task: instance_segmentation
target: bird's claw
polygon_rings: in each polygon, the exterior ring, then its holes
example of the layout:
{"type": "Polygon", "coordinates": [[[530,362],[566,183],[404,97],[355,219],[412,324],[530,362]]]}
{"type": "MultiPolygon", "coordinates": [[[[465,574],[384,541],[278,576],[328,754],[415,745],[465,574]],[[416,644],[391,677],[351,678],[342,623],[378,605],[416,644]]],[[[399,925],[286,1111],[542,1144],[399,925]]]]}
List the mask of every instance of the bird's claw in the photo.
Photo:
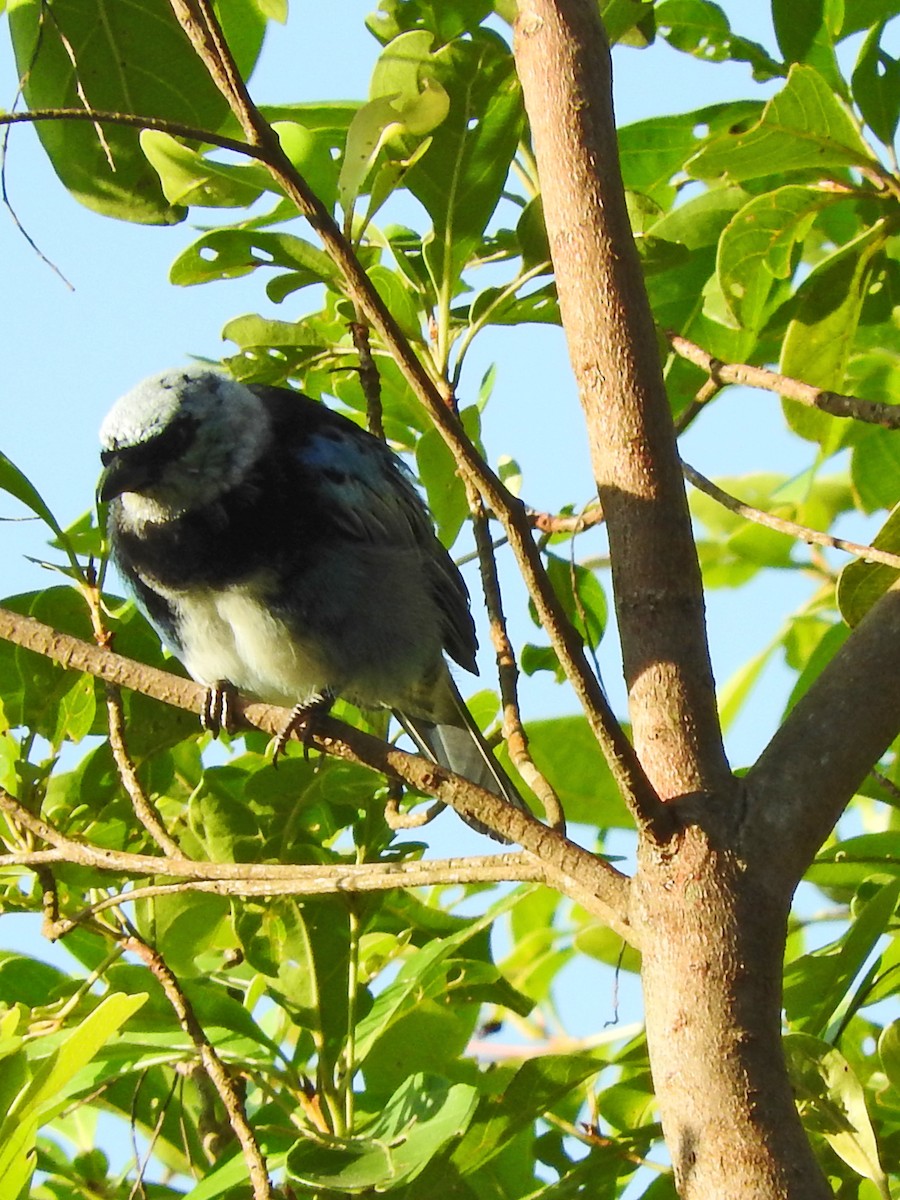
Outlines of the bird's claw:
{"type": "Polygon", "coordinates": [[[203,729],[211,733],[214,738],[218,737],[220,732],[233,733],[236,726],[236,713],[235,709],[236,689],[228,680],[220,680],[206,688],[203,705],[200,716],[200,722],[203,729]]]}
{"type": "Polygon", "coordinates": [[[289,718],[276,737],[273,750],[273,766],[277,766],[278,759],[283,753],[292,736],[300,725],[304,726],[300,739],[304,750],[304,757],[307,759],[316,720],[319,716],[327,714],[336,699],[332,693],[323,693],[314,696],[309,700],[296,704],[291,711],[289,718]]]}

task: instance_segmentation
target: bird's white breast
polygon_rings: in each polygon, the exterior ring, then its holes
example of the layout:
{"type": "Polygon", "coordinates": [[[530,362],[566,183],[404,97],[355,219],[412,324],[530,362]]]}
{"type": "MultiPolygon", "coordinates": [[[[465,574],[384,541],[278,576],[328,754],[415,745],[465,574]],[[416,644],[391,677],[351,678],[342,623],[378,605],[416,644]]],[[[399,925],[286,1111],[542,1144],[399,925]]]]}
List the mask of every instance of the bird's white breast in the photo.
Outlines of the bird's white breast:
{"type": "Polygon", "coordinates": [[[253,587],[245,586],[220,590],[198,589],[167,598],[178,615],[178,629],[185,665],[194,679],[209,684],[225,680],[267,702],[288,705],[307,702],[327,686],[332,676],[324,657],[310,642],[293,635],[286,625],[266,607],[253,587]]]}

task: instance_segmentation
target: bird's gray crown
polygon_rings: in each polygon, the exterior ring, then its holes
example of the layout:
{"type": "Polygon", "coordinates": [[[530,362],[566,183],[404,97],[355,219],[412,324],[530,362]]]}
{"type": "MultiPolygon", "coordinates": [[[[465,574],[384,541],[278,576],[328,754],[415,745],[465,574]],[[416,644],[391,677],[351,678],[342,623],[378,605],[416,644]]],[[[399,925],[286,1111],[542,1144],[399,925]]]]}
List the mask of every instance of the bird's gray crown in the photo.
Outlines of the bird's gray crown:
{"type": "Polygon", "coordinates": [[[163,371],[142,381],[115,404],[101,425],[100,439],[104,449],[104,464],[113,460],[141,468],[120,480],[120,491],[134,490],[173,511],[208,502],[240,482],[271,436],[267,410],[253,391],[221,372],[200,364],[163,371]]]}
{"type": "Polygon", "coordinates": [[[196,364],[181,368],[172,368],[146,378],[118,400],[102,422],[100,429],[100,440],[105,449],[117,449],[146,443],[163,432],[177,416],[188,416],[202,422],[219,414],[224,418],[243,409],[248,416],[259,408],[256,398],[244,387],[223,373],[205,365],[196,364]]]}

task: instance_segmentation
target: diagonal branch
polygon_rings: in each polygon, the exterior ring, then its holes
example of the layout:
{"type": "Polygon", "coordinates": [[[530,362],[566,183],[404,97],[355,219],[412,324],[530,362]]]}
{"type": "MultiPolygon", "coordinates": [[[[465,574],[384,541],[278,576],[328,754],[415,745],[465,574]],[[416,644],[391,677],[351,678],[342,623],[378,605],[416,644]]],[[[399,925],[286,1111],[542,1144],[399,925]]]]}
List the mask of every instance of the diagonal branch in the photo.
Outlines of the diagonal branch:
{"type": "Polygon", "coordinates": [[[670,332],[667,336],[672,348],[678,355],[707,372],[711,381],[720,387],[725,384],[734,384],[774,392],[786,398],[836,417],[850,418],[893,429],[900,428],[900,405],[878,403],[848,395],[825,390],[767,369],[741,364],[724,363],[684,337],[670,332]]]}
{"type": "Polygon", "coordinates": [[[543,207],[569,353],[587,423],[594,470],[609,535],[615,597],[635,742],[642,762],[662,798],[730,788],[731,778],[723,747],[706,634],[702,584],[652,318],[625,203],[612,110],[610,54],[594,0],[521,0],[515,28],[514,52],[528,112],[542,188],[543,207]]]}
{"type": "Polygon", "coordinates": [[[173,136],[208,144],[262,161],[265,156],[261,150],[242,141],[211,131],[163,118],[87,108],[45,108],[14,112],[0,112],[0,127],[23,123],[36,123],[46,121],[86,121],[100,126],[108,124],[165,132],[173,136]]]}
{"type": "MultiPolygon", "coordinates": [[[[592,911],[624,937],[630,928],[628,913],[629,878],[553,829],[548,829],[529,813],[524,813],[462,777],[328,717],[317,715],[313,729],[299,728],[296,733],[311,747],[402,781],[411,788],[446,802],[464,817],[477,820],[539,858],[548,883],[592,911]]],[[[0,608],[0,637],[50,658],[68,669],[87,672],[109,682],[126,687],[198,715],[203,711],[206,689],[192,681],[134,661],[54,630],[30,617],[0,608]]],[[[286,710],[270,704],[237,702],[236,724],[259,729],[275,737],[284,730],[288,715],[286,710]]]]}
{"type": "Polygon", "coordinates": [[[248,1120],[240,1090],[205,1032],[176,976],[158,951],[141,938],[133,928],[127,926],[117,940],[123,949],[136,955],[150,971],[160,985],[182,1028],[192,1042],[202,1067],[219,1097],[242,1152],[249,1176],[254,1200],[274,1200],[276,1194],[269,1177],[265,1159],[254,1131],[248,1120]]]}
{"type": "Polygon", "coordinates": [[[538,614],[624,797],[641,827],[650,829],[662,839],[674,826],[614,714],[585,655],[581,639],[560,608],[534,542],[525,508],[492,472],[465,433],[453,409],[449,384],[441,391],[417,357],[328,210],[285,154],[274,131],[254,104],[234,62],[209,0],[169,0],[176,16],[230,106],[254,152],[263,161],[286,194],[319,235],[327,252],[341,271],[349,297],[369,321],[455,457],[462,474],[477,488],[502,525],[538,614]]]}
{"type": "Polygon", "coordinates": [[[872,608],[808,691],[801,697],[745,779],[748,797],[746,836],[775,879],[779,877],[779,867],[797,882],[848,802],[871,769],[900,732],[900,580],[872,608]]]}
{"type": "Polygon", "coordinates": [[[777,516],[744,503],[722,489],[682,460],[682,468],[685,478],[700,491],[709,496],[727,509],[754,522],[782,533],[801,541],[843,551],[868,562],[878,562],[900,571],[900,556],[865,545],[834,536],[777,516]]]}
{"type": "Polygon", "coordinates": [[[480,566],[485,603],[490,623],[491,638],[495,651],[503,714],[503,731],[512,762],[541,803],[551,827],[565,833],[565,815],[558,795],[550,782],[537,767],[530,752],[527,733],[522,722],[518,694],[519,669],[509,636],[502,600],[494,550],[488,530],[487,517],[480,495],[468,486],[468,495],[475,539],[480,566]]]}

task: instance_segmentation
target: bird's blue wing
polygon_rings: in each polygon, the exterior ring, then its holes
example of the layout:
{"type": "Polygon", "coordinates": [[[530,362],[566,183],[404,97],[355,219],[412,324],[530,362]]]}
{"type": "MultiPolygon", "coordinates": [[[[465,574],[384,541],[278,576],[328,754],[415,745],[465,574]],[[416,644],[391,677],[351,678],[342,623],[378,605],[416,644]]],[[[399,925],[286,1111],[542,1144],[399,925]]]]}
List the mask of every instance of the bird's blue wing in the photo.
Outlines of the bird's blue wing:
{"type": "Polygon", "coordinates": [[[297,452],[301,467],[316,479],[317,490],[327,508],[330,517],[347,535],[364,541],[430,549],[434,534],[429,517],[408,473],[400,460],[381,442],[349,424],[345,427],[326,426],[320,431],[311,433],[297,452]]]}

